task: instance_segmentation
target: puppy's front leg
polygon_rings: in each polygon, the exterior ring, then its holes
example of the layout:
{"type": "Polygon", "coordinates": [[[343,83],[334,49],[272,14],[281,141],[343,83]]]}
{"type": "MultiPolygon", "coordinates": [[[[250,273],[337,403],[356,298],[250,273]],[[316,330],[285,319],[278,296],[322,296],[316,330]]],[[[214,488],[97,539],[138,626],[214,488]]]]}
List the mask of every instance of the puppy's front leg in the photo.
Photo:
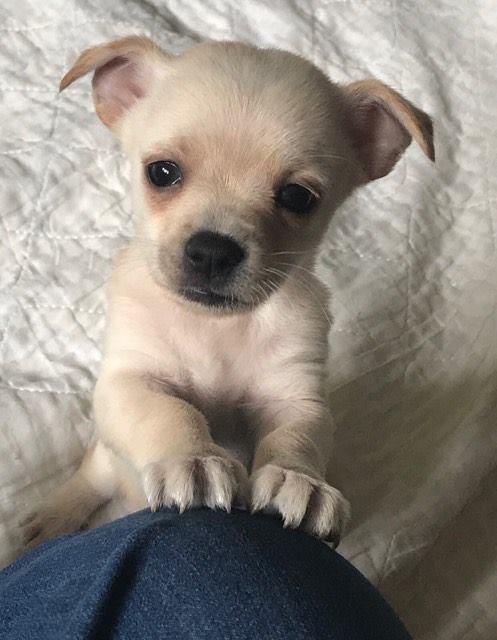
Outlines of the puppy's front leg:
{"type": "Polygon", "coordinates": [[[296,401],[274,400],[260,411],[262,422],[254,459],[252,481],[252,509],[280,513],[286,526],[295,528],[301,526],[311,534],[338,543],[349,517],[349,505],[341,493],[324,481],[332,437],[332,419],[322,400],[306,400],[296,401]]]}
{"type": "Polygon", "coordinates": [[[131,463],[139,474],[148,503],[153,510],[163,506],[176,506],[182,511],[192,506],[204,505],[229,510],[235,497],[243,493],[246,476],[244,467],[224,449],[214,444],[205,418],[196,408],[183,400],[151,386],[146,377],[134,372],[113,371],[103,373],[96,386],[94,403],[95,413],[101,439],[117,456],[131,463]]]}

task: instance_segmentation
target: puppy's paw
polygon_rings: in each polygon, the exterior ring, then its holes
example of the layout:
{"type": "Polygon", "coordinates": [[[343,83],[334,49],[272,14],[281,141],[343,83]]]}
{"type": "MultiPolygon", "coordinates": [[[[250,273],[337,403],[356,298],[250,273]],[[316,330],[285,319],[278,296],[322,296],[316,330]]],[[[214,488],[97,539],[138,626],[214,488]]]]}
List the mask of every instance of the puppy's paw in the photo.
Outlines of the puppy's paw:
{"type": "Polygon", "coordinates": [[[175,506],[182,512],[191,507],[207,506],[213,509],[222,509],[229,512],[232,505],[235,501],[241,505],[245,504],[248,482],[246,470],[241,463],[224,453],[213,455],[197,455],[178,457],[171,457],[163,461],[148,465],[143,472],[143,484],[148,503],[153,511],[163,506],[167,507],[175,506]]]}
{"type": "Polygon", "coordinates": [[[340,492],[323,481],[297,471],[285,469],[276,465],[268,464],[257,471],[252,478],[252,492],[251,499],[252,511],[265,511],[271,513],[277,512],[282,516],[285,527],[297,528],[301,527],[311,535],[328,540],[337,545],[348,521],[350,513],[349,504],[340,492]]]}

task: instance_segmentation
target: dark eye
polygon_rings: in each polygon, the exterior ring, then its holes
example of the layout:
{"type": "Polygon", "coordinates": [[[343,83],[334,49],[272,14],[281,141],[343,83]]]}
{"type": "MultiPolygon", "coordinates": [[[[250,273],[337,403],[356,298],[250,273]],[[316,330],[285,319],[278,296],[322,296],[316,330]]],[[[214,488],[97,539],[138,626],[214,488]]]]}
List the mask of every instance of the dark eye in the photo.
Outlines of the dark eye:
{"type": "Polygon", "coordinates": [[[147,165],[147,172],[150,182],[155,186],[163,188],[172,186],[180,183],[182,179],[182,173],[180,167],[175,163],[171,161],[157,161],[147,165]]]}
{"type": "Polygon", "coordinates": [[[311,211],[317,201],[317,197],[308,189],[298,184],[288,184],[280,188],[280,189],[276,196],[276,201],[278,205],[292,212],[299,214],[305,214],[311,211]]]}

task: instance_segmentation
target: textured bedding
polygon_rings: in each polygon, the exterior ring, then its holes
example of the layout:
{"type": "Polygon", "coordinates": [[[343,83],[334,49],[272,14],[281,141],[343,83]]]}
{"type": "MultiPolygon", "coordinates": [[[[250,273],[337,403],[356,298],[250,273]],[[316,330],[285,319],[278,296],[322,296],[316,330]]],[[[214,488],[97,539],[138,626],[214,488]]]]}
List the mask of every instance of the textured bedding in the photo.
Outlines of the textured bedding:
{"type": "Polygon", "coordinates": [[[127,194],[128,168],[116,142],[93,114],[88,78],[57,94],[58,80],[83,47],[132,33],[148,34],[175,53],[202,38],[241,39],[264,46],[282,47],[307,56],[341,83],[377,75],[435,117],[437,163],[433,167],[413,145],[391,175],[359,191],[335,216],[323,249],[318,271],[333,290],[330,380],[331,401],[338,425],[333,477],[353,504],[353,522],[340,550],[376,584],[401,615],[416,638],[496,640],[497,634],[497,193],[497,4],[492,0],[467,3],[456,0],[307,0],[232,2],[226,0],[142,1],[16,0],[0,7],[0,249],[0,561],[5,564],[19,553],[16,514],[70,474],[92,436],[91,393],[99,363],[105,313],[103,290],[111,259],[133,231],[133,218],[127,194]]]}

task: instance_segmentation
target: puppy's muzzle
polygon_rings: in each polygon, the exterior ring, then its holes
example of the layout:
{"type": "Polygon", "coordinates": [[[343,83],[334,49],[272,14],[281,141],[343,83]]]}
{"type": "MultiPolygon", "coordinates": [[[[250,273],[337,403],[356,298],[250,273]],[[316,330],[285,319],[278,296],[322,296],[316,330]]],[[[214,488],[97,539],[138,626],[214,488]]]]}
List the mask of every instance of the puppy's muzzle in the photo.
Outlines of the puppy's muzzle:
{"type": "Polygon", "coordinates": [[[232,237],[206,230],[197,232],[189,238],[184,247],[183,265],[186,284],[183,294],[190,299],[211,306],[223,306],[237,301],[232,292],[228,294],[229,286],[232,282],[237,267],[242,264],[246,256],[246,251],[232,237]]]}

